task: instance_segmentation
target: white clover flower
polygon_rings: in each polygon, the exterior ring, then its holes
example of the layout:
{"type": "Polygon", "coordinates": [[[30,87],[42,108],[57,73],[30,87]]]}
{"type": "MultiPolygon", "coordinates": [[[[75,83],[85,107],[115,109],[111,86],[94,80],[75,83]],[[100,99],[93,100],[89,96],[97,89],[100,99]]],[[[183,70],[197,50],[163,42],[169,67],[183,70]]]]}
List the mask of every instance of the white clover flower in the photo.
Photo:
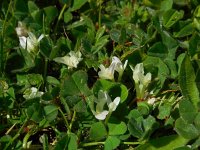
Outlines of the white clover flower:
{"type": "Polygon", "coordinates": [[[99,120],[105,120],[106,116],[108,115],[109,111],[105,111],[107,110],[100,112],[94,112],[95,118],[99,120]]]}
{"type": "Polygon", "coordinates": [[[40,36],[37,40],[36,36],[31,32],[28,32],[28,37],[22,36],[19,37],[20,45],[23,49],[28,49],[26,50],[30,53],[35,52],[39,49],[38,48],[39,43],[44,36],[43,34],[41,35],[40,36]]]}
{"type": "Polygon", "coordinates": [[[68,66],[68,69],[75,68],[77,68],[77,66],[79,63],[83,58],[81,58],[82,55],[80,51],[79,53],[79,51],[75,53],[75,52],[73,51],[69,52],[69,54],[63,57],[58,57],[53,60],[59,63],[62,63],[68,66]]]}
{"type": "Polygon", "coordinates": [[[120,97],[116,97],[113,102],[112,102],[108,104],[109,110],[111,112],[115,111],[117,107],[118,106],[120,101],[120,97]]]}
{"type": "Polygon", "coordinates": [[[96,112],[95,110],[92,110],[93,113],[98,120],[104,120],[109,113],[111,113],[116,110],[116,109],[120,102],[120,97],[116,97],[112,103],[110,96],[105,92],[101,91],[99,91],[98,96],[96,108],[96,112]],[[104,106],[107,102],[108,110],[104,110],[104,106]]]}
{"type": "Polygon", "coordinates": [[[127,59],[124,64],[124,66],[118,57],[114,56],[112,59],[112,63],[110,63],[115,65],[115,70],[121,75],[122,75],[127,65],[128,61],[127,59]]]}
{"type": "Polygon", "coordinates": [[[112,61],[109,67],[108,68],[104,68],[106,67],[101,64],[100,67],[99,65],[100,71],[98,73],[99,77],[103,79],[107,79],[114,80],[114,71],[117,71],[119,74],[119,79],[121,79],[123,73],[127,65],[128,61],[129,60],[126,60],[124,66],[122,63],[119,58],[118,59],[115,55],[112,59],[112,61]]]}
{"type": "Polygon", "coordinates": [[[18,27],[15,28],[16,32],[19,37],[24,36],[26,37],[28,35],[28,31],[25,25],[20,21],[18,23],[18,27]]]}
{"type": "Polygon", "coordinates": [[[133,78],[135,82],[135,83],[139,83],[145,86],[145,87],[150,83],[151,79],[151,73],[146,73],[148,74],[144,75],[144,70],[143,63],[139,63],[141,64],[137,64],[134,69],[131,65],[131,68],[133,72],[133,78]]]}
{"type": "Polygon", "coordinates": [[[106,67],[101,64],[99,68],[100,68],[100,71],[98,73],[99,77],[103,79],[108,79],[113,80],[114,78],[115,64],[111,64],[108,68],[104,68],[106,67]]]}
{"type": "Polygon", "coordinates": [[[31,99],[35,98],[40,97],[44,94],[44,92],[38,91],[38,89],[34,87],[32,87],[30,88],[25,90],[23,97],[26,99],[31,99]]]}
{"type": "Polygon", "coordinates": [[[134,69],[132,66],[130,66],[133,72],[133,78],[135,82],[137,97],[138,98],[143,98],[145,95],[144,96],[145,92],[145,91],[148,85],[151,81],[151,73],[146,73],[148,74],[144,75],[144,70],[143,63],[140,63],[136,65],[134,69]]]}

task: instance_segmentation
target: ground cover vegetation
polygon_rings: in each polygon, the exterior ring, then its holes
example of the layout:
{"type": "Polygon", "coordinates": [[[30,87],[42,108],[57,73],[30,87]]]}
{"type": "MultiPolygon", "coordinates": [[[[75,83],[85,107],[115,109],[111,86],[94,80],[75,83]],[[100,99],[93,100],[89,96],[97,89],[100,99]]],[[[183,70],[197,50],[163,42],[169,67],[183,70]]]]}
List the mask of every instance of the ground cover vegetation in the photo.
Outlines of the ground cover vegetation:
{"type": "Polygon", "coordinates": [[[0,7],[0,127],[0,149],[4,150],[15,149],[53,149],[57,150],[64,149],[69,150],[100,149],[111,150],[118,149],[155,150],[159,149],[166,150],[184,150],[197,149],[200,145],[200,99],[199,95],[200,85],[200,2],[196,0],[50,0],[0,0],[0,7]]]}

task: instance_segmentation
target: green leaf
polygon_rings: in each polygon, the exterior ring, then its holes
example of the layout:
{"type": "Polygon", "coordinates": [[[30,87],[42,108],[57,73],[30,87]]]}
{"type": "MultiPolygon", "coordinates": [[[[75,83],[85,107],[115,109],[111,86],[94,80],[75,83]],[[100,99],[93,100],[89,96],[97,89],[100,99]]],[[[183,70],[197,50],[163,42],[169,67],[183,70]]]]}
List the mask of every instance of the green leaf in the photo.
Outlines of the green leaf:
{"type": "Polygon", "coordinates": [[[105,31],[106,27],[105,26],[101,26],[103,27],[99,28],[96,34],[96,37],[95,38],[97,42],[103,35],[105,31]]]}
{"type": "Polygon", "coordinates": [[[157,85],[157,88],[159,88],[159,86],[162,87],[166,79],[167,76],[168,78],[169,74],[169,70],[167,66],[162,59],[161,59],[157,57],[148,56],[143,62],[144,64],[144,66],[152,66],[149,68],[152,68],[156,67],[158,69],[158,73],[157,78],[158,76],[160,82],[159,84],[161,85],[157,85]]]}
{"type": "Polygon", "coordinates": [[[138,102],[137,104],[137,108],[139,112],[143,115],[148,115],[150,111],[149,103],[148,105],[147,102],[138,102]]]}
{"type": "Polygon", "coordinates": [[[120,83],[116,83],[102,79],[98,80],[97,81],[93,87],[93,91],[96,96],[97,96],[97,95],[99,91],[100,90],[107,91],[113,100],[115,100],[113,99],[119,96],[121,98],[121,102],[125,101],[128,95],[128,89],[124,85],[120,83]]]}
{"type": "Polygon", "coordinates": [[[70,11],[65,11],[64,16],[64,22],[67,23],[72,20],[73,16],[70,11]]]}
{"type": "Polygon", "coordinates": [[[166,11],[172,8],[173,2],[173,0],[163,0],[161,3],[161,5],[160,10],[165,11],[166,11]]]}
{"type": "Polygon", "coordinates": [[[189,51],[188,51],[192,58],[195,54],[196,54],[200,53],[200,34],[196,32],[192,35],[192,36],[189,41],[189,51]]]}
{"type": "Polygon", "coordinates": [[[44,10],[46,16],[45,19],[45,23],[49,24],[48,25],[53,21],[54,21],[54,20],[57,16],[58,15],[58,11],[56,7],[52,6],[47,6],[49,7],[45,7],[44,10]]]}
{"type": "Polygon", "coordinates": [[[39,9],[37,5],[33,2],[32,1],[28,1],[28,5],[29,11],[30,14],[33,18],[38,24],[42,25],[43,21],[43,11],[39,9]]]}
{"type": "Polygon", "coordinates": [[[72,5],[71,11],[74,11],[81,8],[88,0],[74,0],[73,3],[73,7],[72,5]]]}
{"type": "Polygon", "coordinates": [[[166,58],[164,62],[166,63],[170,71],[170,74],[171,78],[176,78],[178,75],[178,71],[176,62],[171,58],[173,57],[169,57],[167,58],[166,58]]]}
{"type": "Polygon", "coordinates": [[[193,124],[190,124],[185,121],[181,118],[178,118],[175,123],[175,129],[178,134],[187,139],[193,139],[199,136],[199,132],[193,124]]]}
{"type": "Polygon", "coordinates": [[[125,123],[123,122],[121,122],[118,124],[110,122],[108,124],[109,135],[122,135],[127,131],[127,127],[125,123]]]}
{"type": "Polygon", "coordinates": [[[179,82],[182,93],[184,97],[192,102],[196,110],[197,110],[200,98],[199,100],[199,92],[197,86],[195,82],[195,73],[192,65],[188,55],[186,55],[181,65],[181,67],[179,77],[179,82]]]}
{"type": "Polygon", "coordinates": [[[155,43],[152,47],[151,46],[147,53],[150,57],[151,56],[162,58],[166,58],[168,54],[168,51],[165,45],[160,42],[155,43]]]}
{"type": "Polygon", "coordinates": [[[98,122],[93,124],[92,125],[90,129],[90,133],[89,136],[90,134],[90,139],[95,140],[93,141],[98,141],[106,137],[107,133],[106,129],[103,123],[102,122],[98,122]]]}
{"type": "Polygon", "coordinates": [[[31,12],[31,13],[35,11],[39,11],[39,9],[37,5],[32,1],[28,1],[28,4],[29,12],[31,12]]]}
{"type": "Polygon", "coordinates": [[[179,109],[180,115],[186,122],[191,123],[193,122],[197,114],[197,111],[191,102],[192,101],[186,100],[188,99],[184,99],[180,101],[179,105],[179,109]]]}
{"type": "Polygon", "coordinates": [[[180,12],[176,10],[172,9],[171,9],[167,11],[166,11],[163,16],[163,23],[166,28],[169,28],[173,25],[179,20],[183,17],[184,13],[184,11],[180,11],[180,12]]]}
{"type": "Polygon", "coordinates": [[[179,45],[176,39],[174,39],[170,33],[166,31],[164,31],[162,30],[160,34],[161,34],[162,39],[162,43],[166,46],[164,47],[167,47],[168,53],[168,57],[171,59],[175,59],[176,53],[176,51],[179,45]]]}
{"type": "Polygon", "coordinates": [[[69,138],[68,149],[71,150],[77,150],[78,149],[77,140],[78,142],[78,137],[75,135],[77,134],[71,133],[68,134],[69,138]]]}
{"type": "Polygon", "coordinates": [[[58,114],[58,108],[54,105],[48,105],[44,107],[44,112],[46,119],[50,122],[51,122],[56,119],[56,118],[58,114]]]}
{"type": "Polygon", "coordinates": [[[23,0],[16,0],[15,3],[14,7],[15,6],[14,10],[15,8],[15,12],[14,15],[17,19],[22,20],[23,20],[26,15],[27,15],[28,11],[27,3],[23,0]]]}
{"type": "Polygon", "coordinates": [[[132,136],[139,138],[141,138],[143,136],[144,130],[142,127],[142,122],[141,121],[137,121],[133,118],[130,118],[128,124],[128,129],[132,136]]]}
{"type": "Polygon", "coordinates": [[[48,84],[50,84],[54,86],[59,86],[60,85],[60,81],[59,80],[52,76],[47,76],[46,80],[48,84]]]}
{"type": "Polygon", "coordinates": [[[33,103],[32,105],[28,107],[26,112],[27,112],[28,117],[32,120],[38,123],[43,119],[43,113],[42,108],[39,103],[33,103]]]}
{"type": "Polygon", "coordinates": [[[53,44],[53,43],[50,37],[46,36],[40,41],[40,51],[46,58],[50,59],[50,55],[52,50],[53,44]]]}
{"type": "Polygon", "coordinates": [[[164,118],[169,117],[171,110],[172,107],[171,104],[167,103],[164,104],[158,107],[159,110],[158,119],[166,119],[164,118]]]}
{"type": "Polygon", "coordinates": [[[94,55],[96,53],[103,48],[108,41],[108,37],[110,36],[106,35],[102,37],[97,40],[95,44],[92,48],[91,50],[93,53],[94,55]]]}
{"type": "Polygon", "coordinates": [[[144,133],[142,137],[144,139],[145,138],[149,138],[152,132],[157,128],[157,124],[156,120],[153,116],[149,115],[146,119],[144,119],[142,123],[143,123],[143,127],[145,132],[144,133]]]}
{"type": "Polygon", "coordinates": [[[200,136],[199,138],[195,140],[195,142],[191,145],[191,149],[198,149],[200,146],[200,136]]]}
{"type": "Polygon", "coordinates": [[[61,84],[61,94],[63,97],[72,96],[76,95],[81,96],[81,95],[88,96],[92,93],[91,92],[87,85],[87,83],[88,77],[86,72],[79,70],[81,71],[78,71],[72,74],[72,76],[69,76],[65,77],[61,84]]]}
{"type": "Polygon", "coordinates": [[[193,150],[188,146],[183,146],[179,147],[172,150],[193,150]]]}
{"type": "Polygon", "coordinates": [[[60,149],[66,150],[64,149],[69,150],[77,150],[78,146],[77,145],[77,140],[78,140],[77,136],[73,133],[68,133],[70,134],[63,134],[59,135],[61,136],[56,143],[55,148],[55,150],[62,150],[60,149]]]}
{"type": "Polygon", "coordinates": [[[196,128],[200,131],[200,112],[198,112],[194,120],[194,124],[196,128]]]}
{"type": "Polygon", "coordinates": [[[145,149],[152,150],[172,150],[178,147],[183,146],[186,144],[187,144],[188,140],[182,137],[183,136],[173,135],[169,135],[171,136],[166,136],[153,139],[148,141],[148,142],[137,147],[136,150],[147,150],[145,149]]]}
{"type": "Polygon", "coordinates": [[[119,42],[119,41],[121,34],[120,30],[116,29],[112,29],[110,32],[110,36],[113,41],[118,42],[119,42]]]}
{"type": "Polygon", "coordinates": [[[43,79],[42,75],[38,74],[27,74],[25,75],[17,75],[17,85],[21,86],[24,85],[29,86],[27,85],[35,86],[39,86],[43,83],[43,79]]]}
{"type": "Polygon", "coordinates": [[[104,150],[113,150],[117,148],[120,144],[120,141],[117,137],[113,136],[109,136],[106,140],[104,146],[104,150]]]}
{"type": "Polygon", "coordinates": [[[28,81],[30,85],[35,85],[40,86],[43,82],[43,78],[41,74],[28,74],[27,77],[28,81]]]}
{"type": "Polygon", "coordinates": [[[174,36],[179,38],[181,37],[184,37],[192,34],[194,30],[193,24],[191,23],[188,24],[181,28],[182,29],[178,32],[176,32],[175,31],[174,36]]]}
{"type": "Polygon", "coordinates": [[[131,117],[136,119],[137,120],[143,121],[141,120],[143,120],[143,116],[142,115],[138,110],[139,109],[134,109],[130,111],[128,115],[129,120],[131,117]]]}

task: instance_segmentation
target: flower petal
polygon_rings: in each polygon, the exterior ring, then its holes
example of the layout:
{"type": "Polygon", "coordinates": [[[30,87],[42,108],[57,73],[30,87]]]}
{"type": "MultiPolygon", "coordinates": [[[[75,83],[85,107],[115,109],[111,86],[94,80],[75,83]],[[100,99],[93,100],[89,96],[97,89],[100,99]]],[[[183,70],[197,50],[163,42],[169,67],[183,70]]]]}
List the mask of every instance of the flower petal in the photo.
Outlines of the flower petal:
{"type": "Polygon", "coordinates": [[[24,36],[20,37],[19,36],[20,46],[24,49],[26,49],[26,44],[27,38],[24,36]]]}
{"type": "Polygon", "coordinates": [[[116,97],[113,102],[109,103],[108,108],[109,106],[109,111],[115,111],[117,107],[118,106],[120,101],[120,97],[116,97]]]}
{"type": "Polygon", "coordinates": [[[100,113],[96,113],[95,116],[98,120],[104,120],[109,112],[110,111],[103,111],[100,113]]]}
{"type": "Polygon", "coordinates": [[[44,34],[41,34],[38,39],[37,41],[39,42],[44,38],[44,34]]]}
{"type": "Polygon", "coordinates": [[[103,79],[110,79],[110,80],[114,79],[114,70],[113,66],[108,67],[110,68],[105,68],[102,64],[98,67],[101,69],[98,73],[99,77],[103,79]]]}

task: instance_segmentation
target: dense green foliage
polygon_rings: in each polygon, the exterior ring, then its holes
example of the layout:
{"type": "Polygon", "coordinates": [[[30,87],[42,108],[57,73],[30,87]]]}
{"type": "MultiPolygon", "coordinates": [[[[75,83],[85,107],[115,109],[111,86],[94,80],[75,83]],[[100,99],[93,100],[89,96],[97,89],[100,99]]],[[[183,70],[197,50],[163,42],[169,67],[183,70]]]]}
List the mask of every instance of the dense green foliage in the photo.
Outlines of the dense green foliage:
{"type": "Polygon", "coordinates": [[[200,2],[196,0],[50,0],[0,0],[0,7],[0,127],[0,149],[6,150],[11,149],[53,149],[58,150],[65,149],[69,150],[84,149],[103,149],[107,150],[118,149],[155,150],[159,149],[166,150],[181,150],[198,149],[200,145],[200,98],[199,94],[200,84],[200,2]]]}

